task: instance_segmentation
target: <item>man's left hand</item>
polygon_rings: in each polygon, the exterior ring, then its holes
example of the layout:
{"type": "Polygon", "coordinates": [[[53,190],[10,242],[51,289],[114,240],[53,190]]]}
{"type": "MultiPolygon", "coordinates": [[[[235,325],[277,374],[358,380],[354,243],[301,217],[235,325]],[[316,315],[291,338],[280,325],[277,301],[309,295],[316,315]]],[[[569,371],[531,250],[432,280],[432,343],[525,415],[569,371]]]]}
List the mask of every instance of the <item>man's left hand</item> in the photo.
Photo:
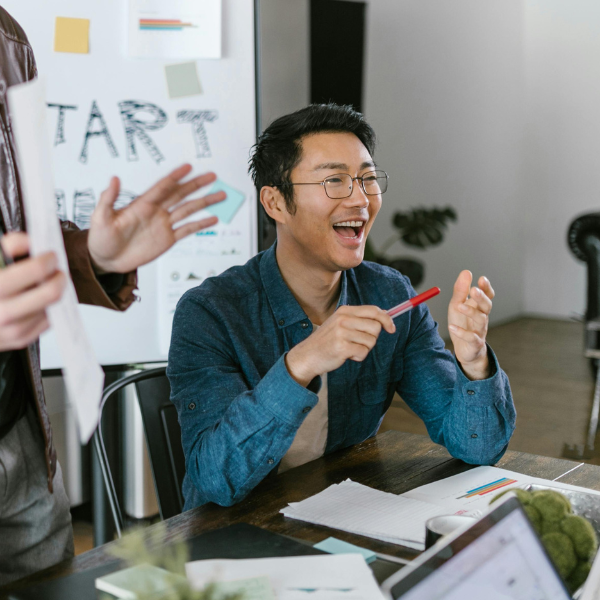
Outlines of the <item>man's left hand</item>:
{"type": "Polygon", "coordinates": [[[478,281],[478,287],[471,287],[472,274],[466,270],[461,272],[454,286],[454,290],[448,312],[448,326],[456,357],[466,375],[472,380],[478,380],[487,378],[490,372],[486,341],[489,318],[495,293],[488,279],[482,276],[478,281]]]}
{"type": "Polygon", "coordinates": [[[215,225],[219,219],[214,216],[175,227],[179,222],[202,209],[225,199],[226,195],[223,191],[185,202],[188,196],[217,179],[215,173],[207,173],[180,184],[180,181],[192,171],[191,165],[183,165],[172,172],[122,210],[114,210],[114,204],[119,195],[120,183],[118,177],[113,177],[108,188],[104,191],[92,216],[88,240],[88,248],[96,273],[127,273],[157,258],[184,237],[205,228],[215,225]]]}

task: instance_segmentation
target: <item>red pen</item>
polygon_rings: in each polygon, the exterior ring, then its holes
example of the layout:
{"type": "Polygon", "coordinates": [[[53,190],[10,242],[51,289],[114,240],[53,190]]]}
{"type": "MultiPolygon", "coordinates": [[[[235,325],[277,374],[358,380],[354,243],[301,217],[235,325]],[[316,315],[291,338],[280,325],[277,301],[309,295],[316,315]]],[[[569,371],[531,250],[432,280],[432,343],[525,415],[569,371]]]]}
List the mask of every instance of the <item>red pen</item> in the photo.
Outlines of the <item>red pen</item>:
{"type": "Polygon", "coordinates": [[[394,318],[411,310],[420,304],[439,294],[441,290],[437,286],[430,289],[398,305],[392,308],[387,311],[390,317],[394,318]]]}

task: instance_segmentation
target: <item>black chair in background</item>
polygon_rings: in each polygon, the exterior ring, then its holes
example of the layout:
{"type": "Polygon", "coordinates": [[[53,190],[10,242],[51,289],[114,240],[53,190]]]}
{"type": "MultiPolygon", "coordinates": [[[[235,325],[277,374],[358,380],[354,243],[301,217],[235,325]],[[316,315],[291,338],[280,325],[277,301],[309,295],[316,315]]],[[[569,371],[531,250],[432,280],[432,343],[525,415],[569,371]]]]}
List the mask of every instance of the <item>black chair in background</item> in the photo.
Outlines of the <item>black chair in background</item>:
{"type": "Polygon", "coordinates": [[[597,432],[600,409],[600,369],[598,369],[600,357],[600,213],[591,213],[579,216],[571,223],[568,233],[568,244],[575,257],[587,264],[587,301],[585,317],[585,341],[584,356],[591,359],[591,367],[596,379],[595,389],[586,441],[583,446],[577,445],[565,444],[563,456],[575,459],[589,459],[595,455],[595,440],[597,432]]]}
{"type": "MultiPolygon", "coordinates": [[[[121,537],[124,526],[124,519],[109,462],[102,432],[102,412],[107,401],[128,385],[135,384],[142,417],[161,520],[182,513],[184,504],[181,489],[185,471],[185,461],[181,441],[181,433],[176,409],[170,401],[170,387],[165,367],[142,371],[116,381],[105,389],[101,402],[100,415],[100,425],[94,435],[93,441],[117,536],[121,537]]],[[[98,520],[103,518],[101,507],[96,507],[94,511],[96,545],[108,541],[100,532],[105,528],[96,525],[98,520]]]]}

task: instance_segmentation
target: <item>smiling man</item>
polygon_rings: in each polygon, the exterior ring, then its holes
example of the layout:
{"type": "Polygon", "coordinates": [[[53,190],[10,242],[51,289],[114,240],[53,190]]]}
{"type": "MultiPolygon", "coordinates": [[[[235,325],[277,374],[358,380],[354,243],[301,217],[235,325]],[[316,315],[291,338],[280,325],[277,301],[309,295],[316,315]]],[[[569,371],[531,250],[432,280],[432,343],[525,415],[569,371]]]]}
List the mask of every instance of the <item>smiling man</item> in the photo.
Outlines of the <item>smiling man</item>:
{"type": "Polygon", "coordinates": [[[178,410],[186,459],[185,509],[211,501],[226,506],[242,500],[261,480],[274,471],[281,472],[375,435],[396,391],[423,420],[433,441],[445,446],[453,456],[474,464],[493,464],[503,455],[514,428],[515,411],[507,378],[485,341],[494,292],[485,276],[473,288],[469,271],[460,272],[449,308],[449,326],[456,357],[448,353],[425,304],[393,321],[384,310],[416,295],[408,280],[395,270],[363,261],[365,241],[387,192],[388,176],[373,161],[375,134],[362,115],[345,106],[312,105],[277,120],[263,132],[254,150],[250,168],[264,209],[277,225],[277,242],[269,250],[186,293],[176,310],[168,370],[174,403],[178,410]]]}

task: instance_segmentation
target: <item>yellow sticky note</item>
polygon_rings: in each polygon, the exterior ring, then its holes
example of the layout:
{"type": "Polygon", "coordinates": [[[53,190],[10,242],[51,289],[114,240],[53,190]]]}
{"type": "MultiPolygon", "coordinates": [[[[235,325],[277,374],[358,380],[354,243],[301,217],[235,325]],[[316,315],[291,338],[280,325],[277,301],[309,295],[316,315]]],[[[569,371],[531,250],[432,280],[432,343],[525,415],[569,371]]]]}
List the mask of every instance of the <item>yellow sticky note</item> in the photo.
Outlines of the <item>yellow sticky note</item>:
{"type": "Polygon", "coordinates": [[[86,54],[89,53],[89,30],[90,20],[88,19],[61,17],[56,17],[54,49],[55,52],[80,53],[86,54]]]}

